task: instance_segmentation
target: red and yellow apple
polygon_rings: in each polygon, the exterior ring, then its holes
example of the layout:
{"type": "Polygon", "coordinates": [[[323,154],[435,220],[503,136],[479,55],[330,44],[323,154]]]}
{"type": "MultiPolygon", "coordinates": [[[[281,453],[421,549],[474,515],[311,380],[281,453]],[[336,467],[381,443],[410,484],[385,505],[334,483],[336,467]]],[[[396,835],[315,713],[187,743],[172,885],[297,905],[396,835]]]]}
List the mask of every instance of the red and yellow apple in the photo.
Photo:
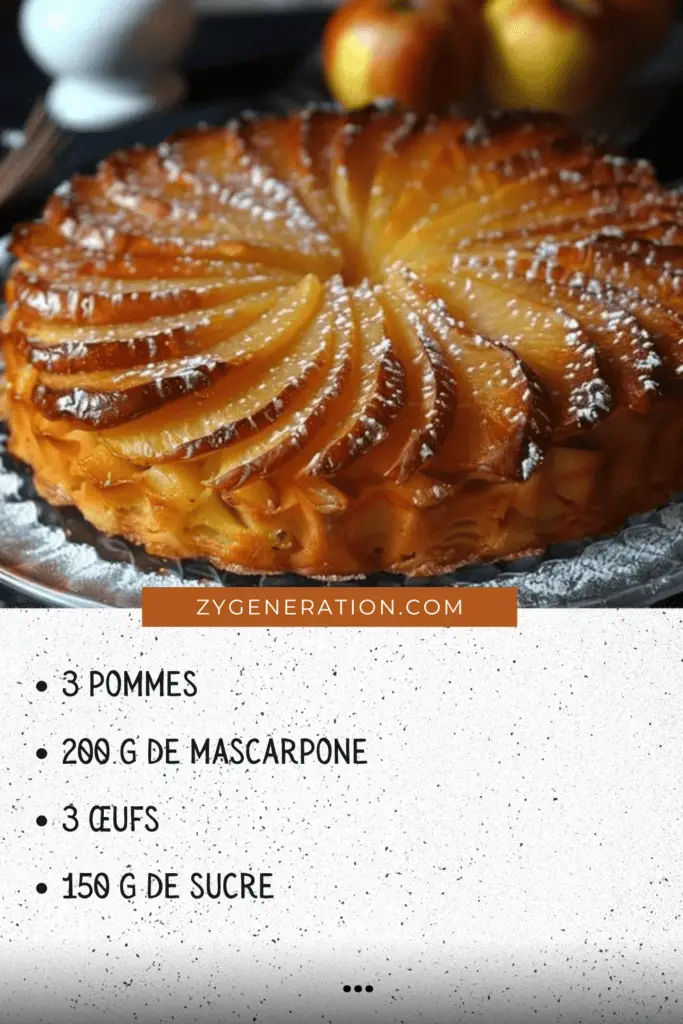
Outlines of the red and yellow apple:
{"type": "Polygon", "coordinates": [[[487,92],[492,103],[500,107],[548,109],[568,114],[580,113],[596,102],[611,85],[649,56],[662,42],[673,19],[675,0],[488,0],[483,11],[487,32],[487,92]]]}
{"type": "Polygon", "coordinates": [[[331,16],[326,28],[323,45],[323,62],[328,86],[336,99],[349,109],[358,109],[380,100],[392,100],[402,107],[421,112],[440,110],[467,97],[476,82],[482,66],[484,33],[479,0],[349,0],[331,16]]]}

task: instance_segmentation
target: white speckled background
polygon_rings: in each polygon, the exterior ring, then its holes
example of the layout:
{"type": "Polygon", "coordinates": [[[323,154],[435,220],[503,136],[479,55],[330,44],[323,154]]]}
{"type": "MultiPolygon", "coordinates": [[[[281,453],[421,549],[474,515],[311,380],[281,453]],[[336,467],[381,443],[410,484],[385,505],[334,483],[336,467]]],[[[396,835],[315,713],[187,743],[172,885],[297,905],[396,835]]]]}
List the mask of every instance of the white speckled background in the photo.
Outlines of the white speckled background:
{"type": "Polygon", "coordinates": [[[630,1021],[680,1022],[683,1018],[681,843],[683,839],[681,613],[522,613],[519,631],[231,630],[142,631],[134,612],[0,612],[1,713],[0,732],[0,1021],[9,1024],[200,1022],[428,1022],[432,1024],[630,1021]],[[68,736],[212,738],[266,736],[365,736],[369,765],[348,767],[106,766],[62,766],[62,740],[68,736]],[[174,871],[273,870],[276,899],[263,902],[192,901],[186,891],[180,900],[62,900],[66,871],[174,871]],[[100,668],[198,669],[199,695],[191,699],[62,697],[59,673],[100,668]],[[72,801],[83,809],[95,803],[156,804],[162,824],[158,832],[98,836],[83,828],[71,836],[61,830],[62,808],[72,801]],[[373,993],[343,993],[343,984],[373,984],[373,993]],[[34,690],[41,677],[50,683],[47,694],[34,690]],[[34,822],[41,812],[51,820],[42,830],[34,822]],[[47,761],[34,757],[41,744],[49,750],[47,761]],[[34,892],[39,880],[50,886],[43,897],[34,892]]]}

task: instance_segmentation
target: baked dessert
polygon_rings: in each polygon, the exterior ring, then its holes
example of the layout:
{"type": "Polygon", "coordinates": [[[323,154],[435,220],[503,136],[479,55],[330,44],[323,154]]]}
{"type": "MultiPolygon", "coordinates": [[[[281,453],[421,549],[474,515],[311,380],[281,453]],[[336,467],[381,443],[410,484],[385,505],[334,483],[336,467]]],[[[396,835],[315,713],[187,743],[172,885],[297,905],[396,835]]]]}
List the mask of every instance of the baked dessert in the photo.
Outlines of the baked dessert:
{"type": "Polygon", "coordinates": [[[51,197],[40,221],[17,228],[4,337],[12,452],[33,467],[37,489],[51,502],[75,504],[98,529],[127,537],[161,556],[209,559],[221,568],[260,573],[288,571],[328,578],[388,570],[415,576],[437,574],[468,563],[537,552],[552,543],[613,531],[631,515],[660,505],[683,486],[683,263],[681,198],[659,185],[649,164],[611,156],[576,137],[563,121],[549,116],[500,116],[473,122],[453,117],[425,118],[375,108],[352,116],[327,110],[258,118],[179,135],[156,148],[114,154],[92,177],[78,177],[51,197]]]}

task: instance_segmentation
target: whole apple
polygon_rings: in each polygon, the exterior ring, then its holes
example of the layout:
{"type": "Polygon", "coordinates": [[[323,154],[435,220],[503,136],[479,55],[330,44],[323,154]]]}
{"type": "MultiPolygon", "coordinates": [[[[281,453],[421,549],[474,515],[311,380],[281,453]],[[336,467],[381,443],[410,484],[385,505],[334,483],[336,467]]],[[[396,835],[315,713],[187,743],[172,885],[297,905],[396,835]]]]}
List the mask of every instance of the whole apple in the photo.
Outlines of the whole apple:
{"type": "Polygon", "coordinates": [[[326,28],[323,44],[323,62],[328,85],[335,98],[349,109],[358,109],[380,100],[392,100],[403,107],[420,112],[439,111],[465,98],[476,83],[482,66],[484,32],[479,0],[349,0],[331,16],[326,28]]]}
{"type": "Polygon", "coordinates": [[[488,0],[483,11],[488,38],[487,71],[487,94],[494,105],[503,107],[548,109],[571,115],[587,111],[616,82],[650,55],[662,42],[673,19],[675,0],[525,0],[488,0]]]}

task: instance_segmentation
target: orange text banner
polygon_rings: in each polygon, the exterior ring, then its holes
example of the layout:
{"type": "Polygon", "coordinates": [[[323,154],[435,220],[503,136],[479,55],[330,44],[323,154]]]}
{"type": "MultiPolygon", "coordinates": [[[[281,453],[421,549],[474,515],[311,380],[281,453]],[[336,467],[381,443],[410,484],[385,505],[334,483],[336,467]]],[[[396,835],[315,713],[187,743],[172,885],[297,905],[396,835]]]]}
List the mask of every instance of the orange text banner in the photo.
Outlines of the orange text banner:
{"type": "Polygon", "coordinates": [[[512,588],[382,587],[370,588],[349,586],[340,588],[280,587],[252,588],[147,588],[143,591],[142,614],[144,627],[297,627],[301,626],[446,627],[513,627],[517,625],[517,590],[512,588]]]}

